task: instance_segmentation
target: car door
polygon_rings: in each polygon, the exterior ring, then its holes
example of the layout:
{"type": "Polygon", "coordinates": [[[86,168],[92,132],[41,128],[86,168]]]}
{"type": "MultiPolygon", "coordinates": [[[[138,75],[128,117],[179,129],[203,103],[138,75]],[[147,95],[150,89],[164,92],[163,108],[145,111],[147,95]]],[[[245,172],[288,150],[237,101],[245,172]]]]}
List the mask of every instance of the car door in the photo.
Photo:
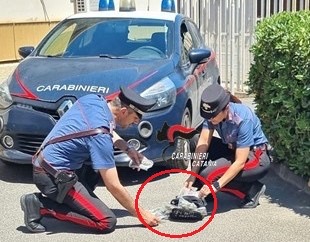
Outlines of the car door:
{"type": "Polygon", "coordinates": [[[187,75],[186,77],[187,85],[189,89],[187,90],[192,101],[193,106],[192,113],[192,122],[193,120],[192,127],[197,125],[196,121],[201,119],[199,111],[200,99],[201,93],[204,87],[204,74],[202,69],[202,65],[192,64],[189,59],[189,52],[194,49],[199,48],[203,48],[204,46],[197,28],[193,22],[189,19],[185,19],[181,25],[180,31],[181,37],[181,59],[182,67],[187,75]]]}
{"type": "MultiPolygon", "coordinates": [[[[197,77],[197,81],[199,86],[198,95],[200,97],[204,89],[211,84],[212,80],[212,77],[211,72],[208,72],[208,62],[206,62],[199,65],[198,65],[194,71],[194,73],[197,77]]],[[[194,22],[190,21],[188,22],[189,30],[192,33],[193,39],[197,48],[206,48],[202,37],[197,26],[194,22]]]]}

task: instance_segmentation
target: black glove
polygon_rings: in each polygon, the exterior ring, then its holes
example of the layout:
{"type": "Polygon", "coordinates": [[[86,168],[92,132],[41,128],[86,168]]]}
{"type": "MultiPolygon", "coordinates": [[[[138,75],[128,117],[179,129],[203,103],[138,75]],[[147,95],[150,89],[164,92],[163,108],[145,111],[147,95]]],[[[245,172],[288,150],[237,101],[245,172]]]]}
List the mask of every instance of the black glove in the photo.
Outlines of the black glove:
{"type": "Polygon", "coordinates": [[[199,212],[186,209],[182,208],[173,208],[169,216],[169,219],[173,221],[184,222],[195,222],[199,221],[203,219],[203,216],[199,212]]]}

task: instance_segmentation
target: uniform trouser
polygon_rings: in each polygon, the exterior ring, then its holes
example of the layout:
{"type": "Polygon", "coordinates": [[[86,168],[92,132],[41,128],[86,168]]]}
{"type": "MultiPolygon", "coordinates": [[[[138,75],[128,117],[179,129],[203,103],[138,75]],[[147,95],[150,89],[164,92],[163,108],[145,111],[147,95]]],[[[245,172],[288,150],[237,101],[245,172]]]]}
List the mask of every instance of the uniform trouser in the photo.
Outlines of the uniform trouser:
{"type": "MultiPolygon", "coordinates": [[[[267,150],[258,148],[258,149],[250,151],[247,161],[243,170],[239,172],[235,178],[219,191],[228,192],[242,199],[246,196],[253,197],[254,194],[248,194],[254,189],[250,189],[257,184],[259,179],[263,178],[267,173],[270,166],[270,159],[268,155],[267,150]]],[[[208,158],[204,162],[200,169],[199,174],[203,177],[210,183],[211,183],[221,177],[228,169],[235,159],[235,150],[229,149],[227,145],[223,144],[220,138],[213,137],[208,150],[208,158]]],[[[194,152],[199,138],[199,136],[197,135],[191,139],[190,146],[191,152],[194,152]]],[[[199,180],[197,178],[193,186],[200,188],[204,184],[199,180]]],[[[192,161],[192,166],[197,165],[193,163],[195,161],[192,161]]]]}
{"type": "Polygon", "coordinates": [[[83,186],[84,181],[79,181],[69,190],[62,204],[56,202],[56,197],[58,193],[54,178],[41,169],[34,168],[33,177],[34,182],[38,188],[45,196],[37,196],[42,204],[40,211],[41,216],[49,216],[57,219],[74,223],[96,230],[101,233],[108,233],[114,231],[116,224],[116,218],[114,214],[93,192],[88,185],[83,186]]]}

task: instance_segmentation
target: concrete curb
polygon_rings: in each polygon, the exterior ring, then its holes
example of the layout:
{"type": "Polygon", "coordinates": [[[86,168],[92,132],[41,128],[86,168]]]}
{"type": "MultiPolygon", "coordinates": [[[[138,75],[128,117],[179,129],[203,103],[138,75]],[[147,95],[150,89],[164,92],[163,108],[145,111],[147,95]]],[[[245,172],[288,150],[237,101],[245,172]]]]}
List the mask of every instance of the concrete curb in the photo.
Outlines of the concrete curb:
{"type": "Polygon", "coordinates": [[[272,170],[282,179],[287,182],[291,184],[308,195],[310,195],[310,179],[308,183],[307,182],[305,179],[297,175],[286,166],[283,164],[275,162],[272,162],[271,167],[272,170]]]}

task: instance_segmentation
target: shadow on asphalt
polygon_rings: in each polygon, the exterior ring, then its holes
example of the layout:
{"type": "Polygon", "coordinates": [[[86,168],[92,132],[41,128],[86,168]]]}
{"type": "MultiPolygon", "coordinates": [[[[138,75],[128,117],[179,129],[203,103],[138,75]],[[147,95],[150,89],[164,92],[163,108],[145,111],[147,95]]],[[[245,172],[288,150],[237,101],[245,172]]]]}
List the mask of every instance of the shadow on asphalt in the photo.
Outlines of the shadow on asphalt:
{"type": "MultiPolygon", "coordinates": [[[[267,198],[269,203],[274,203],[278,205],[289,209],[300,215],[305,216],[310,218],[310,196],[303,192],[299,190],[294,186],[281,179],[274,171],[270,170],[268,174],[262,179],[262,182],[265,183],[267,188],[264,197],[267,198]]],[[[224,213],[234,209],[240,209],[239,207],[240,199],[228,194],[222,193],[218,193],[217,196],[218,203],[218,207],[216,213],[224,213]]],[[[213,202],[208,202],[207,209],[208,213],[211,213],[213,208],[213,202]]]]}
{"type": "Polygon", "coordinates": [[[303,192],[304,191],[299,190],[294,186],[281,179],[275,172],[271,170],[267,176],[263,180],[267,186],[265,194],[268,198],[269,202],[278,204],[279,206],[288,208],[294,211],[295,213],[306,216],[310,218],[310,196],[303,192]]]}
{"type": "Polygon", "coordinates": [[[13,164],[7,165],[1,162],[0,163],[0,180],[11,183],[16,183],[31,184],[32,182],[32,165],[23,165],[13,164]]]}
{"type": "MultiPolygon", "coordinates": [[[[94,234],[103,235],[97,231],[89,229],[79,225],[64,221],[59,220],[52,218],[42,218],[41,222],[46,228],[46,232],[44,232],[47,236],[50,235],[62,233],[81,234],[94,234]]],[[[144,225],[139,223],[137,224],[127,224],[129,225],[122,224],[116,225],[116,230],[123,229],[129,229],[141,227],[144,227],[144,225]]],[[[27,226],[20,226],[16,228],[16,230],[26,234],[33,234],[25,227],[27,226]]],[[[121,217],[116,211],[112,209],[117,217],[121,217]]]]}
{"type": "MultiPolygon", "coordinates": [[[[124,167],[120,167],[118,168],[118,172],[121,183],[125,186],[129,186],[134,185],[141,184],[145,181],[151,176],[166,169],[165,167],[164,167],[157,166],[153,167],[147,171],[140,170],[140,171],[133,170],[130,168],[124,167]]],[[[156,177],[152,180],[149,182],[151,182],[163,179],[169,177],[169,174],[165,174],[156,177]]]]}

